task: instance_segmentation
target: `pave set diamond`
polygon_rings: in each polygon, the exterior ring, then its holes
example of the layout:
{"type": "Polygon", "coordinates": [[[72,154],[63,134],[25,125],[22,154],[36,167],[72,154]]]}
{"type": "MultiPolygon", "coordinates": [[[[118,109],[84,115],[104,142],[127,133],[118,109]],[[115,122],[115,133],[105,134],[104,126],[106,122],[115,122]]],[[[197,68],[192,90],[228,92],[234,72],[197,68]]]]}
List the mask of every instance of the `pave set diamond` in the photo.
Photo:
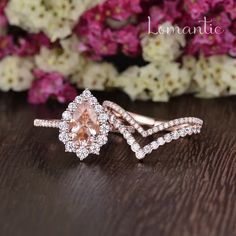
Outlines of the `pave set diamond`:
{"type": "Polygon", "coordinates": [[[186,137],[186,136],[200,133],[203,123],[203,121],[197,118],[191,117],[176,119],[166,122],[154,124],[153,128],[146,130],[134,119],[132,115],[127,112],[122,108],[116,104],[110,101],[106,101],[102,104],[107,110],[114,113],[114,115],[110,116],[110,122],[123,136],[131,147],[131,149],[135,154],[137,159],[143,159],[148,154],[157,149],[165,144],[169,143],[180,138],[186,137]],[[146,137],[156,134],[161,131],[166,131],[172,129],[173,131],[165,134],[161,137],[158,138],[142,148],[138,142],[135,139],[132,133],[128,130],[126,125],[118,117],[123,117],[121,118],[136,129],[136,130],[141,136],[146,137]]]}

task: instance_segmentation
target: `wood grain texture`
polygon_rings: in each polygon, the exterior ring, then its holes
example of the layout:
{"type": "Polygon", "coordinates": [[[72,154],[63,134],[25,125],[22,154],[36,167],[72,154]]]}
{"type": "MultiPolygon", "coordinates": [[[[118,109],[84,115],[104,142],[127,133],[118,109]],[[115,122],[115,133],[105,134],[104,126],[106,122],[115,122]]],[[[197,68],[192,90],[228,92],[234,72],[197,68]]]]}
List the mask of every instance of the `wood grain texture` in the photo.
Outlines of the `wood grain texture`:
{"type": "Polygon", "coordinates": [[[46,107],[42,106],[35,107],[27,105],[25,94],[9,94],[0,94],[0,236],[36,236],[41,235],[74,236],[127,236],[135,235],[140,236],[152,235],[171,236],[227,236],[236,235],[236,98],[227,98],[215,100],[198,100],[187,96],[173,99],[169,104],[158,104],[141,102],[131,103],[125,95],[115,94],[96,94],[100,100],[109,99],[123,105],[126,109],[162,119],[174,118],[183,116],[197,116],[204,119],[205,123],[202,134],[194,137],[183,139],[162,147],[142,162],[138,162],[127,145],[119,136],[111,135],[109,144],[103,147],[100,157],[91,157],[82,164],[71,154],[64,153],[63,145],[57,139],[58,131],[53,129],[33,128],[33,118],[58,118],[65,107],[53,104],[46,107]]]}

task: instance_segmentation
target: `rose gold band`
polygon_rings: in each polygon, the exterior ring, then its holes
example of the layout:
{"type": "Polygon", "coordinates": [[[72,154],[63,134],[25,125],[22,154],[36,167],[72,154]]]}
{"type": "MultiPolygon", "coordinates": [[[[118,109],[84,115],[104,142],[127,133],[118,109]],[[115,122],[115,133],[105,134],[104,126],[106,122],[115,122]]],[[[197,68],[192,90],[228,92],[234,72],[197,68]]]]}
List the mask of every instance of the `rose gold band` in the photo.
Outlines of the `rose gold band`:
{"type": "Polygon", "coordinates": [[[39,119],[35,119],[34,122],[34,126],[38,127],[42,127],[55,128],[59,128],[61,120],[49,120],[39,119]]]}
{"type": "Polygon", "coordinates": [[[121,107],[115,103],[109,101],[105,101],[103,104],[108,113],[113,114],[118,118],[124,122],[124,121],[131,125],[132,126],[141,134],[145,136],[149,136],[154,129],[154,133],[161,131],[174,131],[183,128],[195,126],[201,128],[203,123],[200,119],[194,117],[190,117],[180,118],[172,120],[167,121],[161,120],[156,120],[150,117],[145,116],[138,114],[130,112],[128,112],[121,107]],[[152,127],[147,131],[146,132],[142,126],[152,127]]]}

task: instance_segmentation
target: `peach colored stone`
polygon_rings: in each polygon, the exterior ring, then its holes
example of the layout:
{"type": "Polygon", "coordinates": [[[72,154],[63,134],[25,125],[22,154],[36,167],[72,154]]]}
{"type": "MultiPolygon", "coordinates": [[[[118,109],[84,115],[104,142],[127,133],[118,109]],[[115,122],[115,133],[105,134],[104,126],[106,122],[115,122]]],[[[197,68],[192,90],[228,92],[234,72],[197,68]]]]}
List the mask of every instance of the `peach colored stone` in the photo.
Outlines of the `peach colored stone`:
{"type": "Polygon", "coordinates": [[[92,106],[87,102],[83,102],[83,103],[79,105],[77,109],[74,111],[70,125],[71,131],[73,134],[74,141],[75,141],[79,143],[84,142],[88,142],[89,144],[92,140],[93,136],[98,134],[99,132],[99,124],[97,115],[92,106]]]}

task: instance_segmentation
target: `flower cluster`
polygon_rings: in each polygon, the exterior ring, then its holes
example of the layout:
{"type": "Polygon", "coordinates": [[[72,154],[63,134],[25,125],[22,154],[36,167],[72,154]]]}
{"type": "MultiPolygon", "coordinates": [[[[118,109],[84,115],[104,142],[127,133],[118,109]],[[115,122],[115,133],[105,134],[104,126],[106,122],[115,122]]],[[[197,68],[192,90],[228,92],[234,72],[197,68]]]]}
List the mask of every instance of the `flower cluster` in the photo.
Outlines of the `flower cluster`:
{"type": "Polygon", "coordinates": [[[236,95],[236,0],[164,0],[160,1],[146,0],[44,0],[38,1],[26,0],[0,0],[0,91],[20,91],[29,90],[29,102],[35,104],[44,103],[53,98],[59,102],[68,102],[74,98],[76,94],[75,88],[88,88],[97,90],[120,89],[127,93],[132,99],[138,99],[158,101],[167,101],[172,97],[187,93],[192,93],[198,97],[208,98],[232,95],[236,95]],[[123,58],[129,62],[130,67],[123,68],[123,58]],[[180,29],[181,33],[177,31],[167,31],[171,29],[180,29]]]}
{"type": "Polygon", "coordinates": [[[220,55],[229,54],[236,57],[235,51],[236,41],[235,29],[236,9],[236,2],[233,0],[229,0],[225,1],[221,0],[216,0],[210,1],[204,0],[202,1],[198,0],[193,3],[189,0],[185,0],[186,6],[186,10],[189,11],[191,17],[190,20],[192,24],[197,22],[199,27],[202,29],[206,26],[206,32],[202,31],[198,33],[190,40],[187,50],[191,55],[202,53],[206,56],[220,55]],[[203,19],[204,16],[207,16],[209,24],[205,25],[203,22],[197,19],[203,19]],[[210,31],[210,27],[214,28],[218,27],[218,32],[208,33],[212,31],[210,31]]]}
{"type": "Polygon", "coordinates": [[[161,67],[151,63],[143,67],[139,67],[135,66],[128,69],[120,75],[115,82],[115,85],[122,88],[133,100],[138,99],[147,100],[151,99],[154,101],[161,101],[165,102],[169,100],[170,96],[176,96],[182,94],[187,91],[190,85],[190,80],[189,75],[187,69],[181,68],[179,64],[174,62],[169,62],[167,67],[164,63],[161,67]]]}
{"type": "Polygon", "coordinates": [[[132,0],[134,1],[126,0],[119,1],[115,0],[109,0],[104,3],[97,6],[88,11],[82,16],[80,21],[75,28],[75,33],[81,37],[80,51],[85,53],[94,59],[102,59],[103,56],[107,56],[116,55],[119,49],[126,55],[135,56],[140,52],[139,28],[136,24],[135,16],[143,11],[140,5],[140,0],[132,0]]]}
{"type": "Polygon", "coordinates": [[[31,71],[32,71],[34,65],[33,64],[31,58],[25,58],[23,59],[17,56],[8,56],[1,61],[0,66],[0,86],[1,90],[6,91],[12,90],[15,91],[23,91],[29,89],[34,78],[31,71]]]}
{"type": "Polygon", "coordinates": [[[185,67],[189,69],[189,72],[193,78],[192,83],[192,87],[197,96],[207,98],[231,95],[235,94],[236,90],[236,60],[231,58],[227,56],[214,56],[207,58],[201,55],[198,61],[193,56],[187,56],[183,58],[185,67]]]}
{"type": "MultiPolygon", "coordinates": [[[[165,34],[154,37],[147,36],[142,39],[143,57],[149,64],[142,67],[135,66],[128,69],[124,72],[116,79],[115,84],[117,87],[121,87],[133,99],[151,99],[154,101],[168,101],[170,97],[180,95],[187,91],[190,86],[190,78],[188,70],[184,68],[178,63],[174,61],[182,54],[182,48],[185,44],[185,39],[183,35],[179,35],[173,32],[171,35],[165,34]]],[[[159,28],[164,28],[167,26],[172,26],[168,23],[161,24],[159,28]]]]}
{"type": "Polygon", "coordinates": [[[38,54],[40,50],[41,47],[50,47],[50,42],[48,38],[43,34],[41,33],[37,33],[39,34],[29,34],[25,37],[20,37],[17,42],[16,44],[14,41],[13,36],[10,35],[0,36],[0,59],[10,55],[16,55],[22,57],[33,56],[38,54]]]}
{"type": "Polygon", "coordinates": [[[81,1],[73,0],[68,1],[66,0],[43,0],[39,1],[25,0],[10,0],[6,8],[6,13],[8,17],[10,24],[19,26],[24,29],[32,33],[37,33],[43,31],[48,35],[52,42],[56,41],[55,40],[64,38],[70,35],[72,31],[73,26],[75,25],[79,18],[87,9],[102,1],[97,0],[79,0],[81,1]]]}
{"type": "Polygon", "coordinates": [[[55,72],[51,73],[47,73],[43,71],[39,70],[34,70],[33,73],[36,79],[32,84],[31,88],[29,92],[29,96],[28,99],[30,103],[35,104],[45,103],[51,97],[55,97],[58,102],[63,103],[69,102],[75,98],[77,94],[75,88],[71,86],[68,82],[65,82],[65,78],[61,75],[55,72]]]}

